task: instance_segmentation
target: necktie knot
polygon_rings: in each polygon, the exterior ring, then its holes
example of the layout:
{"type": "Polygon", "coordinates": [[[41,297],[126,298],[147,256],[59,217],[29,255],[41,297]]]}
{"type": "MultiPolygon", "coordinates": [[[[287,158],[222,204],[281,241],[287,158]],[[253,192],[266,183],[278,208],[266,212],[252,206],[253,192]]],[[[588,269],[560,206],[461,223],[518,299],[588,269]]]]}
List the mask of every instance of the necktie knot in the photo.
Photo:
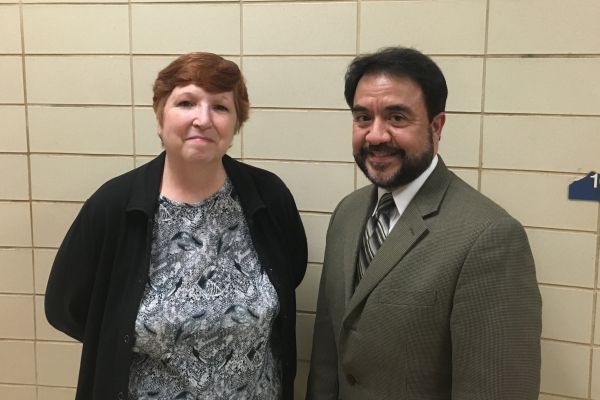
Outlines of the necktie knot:
{"type": "Polygon", "coordinates": [[[395,204],[394,205],[394,200],[392,194],[387,192],[380,197],[375,213],[374,218],[377,219],[383,216],[389,217],[389,214],[395,204]]]}
{"type": "Polygon", "coordinates": [[[392,194],[388,192],[383,194],[379,200],[374,213],[372,217],[368,219],[363,237],[361,249],[359,255],[357,273],[356,277],[358,282],[363,276],[368,266],[379,248],[387,236],[389,229],[389,223],[390,213],[395,205],[392,194]]]}

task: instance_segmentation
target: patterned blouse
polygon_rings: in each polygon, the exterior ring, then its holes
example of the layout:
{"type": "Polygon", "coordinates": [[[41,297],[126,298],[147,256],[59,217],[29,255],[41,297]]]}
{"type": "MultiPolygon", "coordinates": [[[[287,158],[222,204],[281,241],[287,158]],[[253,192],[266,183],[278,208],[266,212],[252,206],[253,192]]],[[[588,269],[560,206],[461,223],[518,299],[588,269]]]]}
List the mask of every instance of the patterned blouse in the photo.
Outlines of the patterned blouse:
{"type": "Polygon", "coordinates": [[[261,269],[261,265],[253,245],[245,217],[228,178],[224,186],[217,192],[199,204],[180,203],[161,196],[154,226],[149,277],[135,323],[135,339],[129,384],[129,399],[202,399],[213,400],[228,399],[268,400],[281,398],[280,363],[271,346],[272,325],[279,311],[278,296],[267,275],[261,269]]]}

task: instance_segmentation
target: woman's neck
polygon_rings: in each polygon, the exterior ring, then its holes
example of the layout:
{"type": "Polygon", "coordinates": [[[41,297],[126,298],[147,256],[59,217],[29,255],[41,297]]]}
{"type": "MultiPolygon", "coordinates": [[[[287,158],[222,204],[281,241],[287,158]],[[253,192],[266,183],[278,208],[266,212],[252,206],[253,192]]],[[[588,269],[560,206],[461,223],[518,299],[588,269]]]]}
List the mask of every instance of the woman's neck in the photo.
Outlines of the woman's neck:
{"type": "Polygon", "coordinates": [[[224,184],[226,177],[225,170],[221,159],[212,164],[196,164],[185,162],[176,162],[168,157],[167,155],[163,172],[161,190],[161,194],[173,200],[188,203],[197,203],[205,199],[220,189],[224,184]]]}

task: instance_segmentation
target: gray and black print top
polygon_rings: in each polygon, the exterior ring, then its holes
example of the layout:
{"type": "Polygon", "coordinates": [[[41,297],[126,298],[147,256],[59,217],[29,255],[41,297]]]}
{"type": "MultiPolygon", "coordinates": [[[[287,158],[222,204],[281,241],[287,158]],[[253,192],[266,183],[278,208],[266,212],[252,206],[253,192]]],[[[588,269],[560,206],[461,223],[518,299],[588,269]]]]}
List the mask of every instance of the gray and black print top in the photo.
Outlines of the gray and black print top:
{"type": "Polygon", "coordinates": [[[230,182],[226,180],[225,185],[217,192],[199,204],[180,203],[161,196],[154,224],[149,277],[135,323],[135,340],[129,383],[129,399],[202,399],[213,400],[230,399],[265,400],[278,399],[281,393],[280,362],[274,355],[270,340],[273,323],[279,311],[279,303],[276,292],[267,275],[263,272],[251,239],[244,215],[230,182]]]}

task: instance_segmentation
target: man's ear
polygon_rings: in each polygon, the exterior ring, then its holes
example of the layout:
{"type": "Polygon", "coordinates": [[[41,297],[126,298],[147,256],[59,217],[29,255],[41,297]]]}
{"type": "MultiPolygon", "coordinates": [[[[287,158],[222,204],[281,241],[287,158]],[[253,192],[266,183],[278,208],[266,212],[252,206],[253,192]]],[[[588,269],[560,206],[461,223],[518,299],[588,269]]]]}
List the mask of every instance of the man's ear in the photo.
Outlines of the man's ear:
{"type": "Polygon", "coordinates": [[[442,130],[445,123],[446,117],[445,112],[441,112],[434,117],[430,125],[431,126],[432,134],[433,139],[435,143],[439,142],[441,139],[442,130]]]}

